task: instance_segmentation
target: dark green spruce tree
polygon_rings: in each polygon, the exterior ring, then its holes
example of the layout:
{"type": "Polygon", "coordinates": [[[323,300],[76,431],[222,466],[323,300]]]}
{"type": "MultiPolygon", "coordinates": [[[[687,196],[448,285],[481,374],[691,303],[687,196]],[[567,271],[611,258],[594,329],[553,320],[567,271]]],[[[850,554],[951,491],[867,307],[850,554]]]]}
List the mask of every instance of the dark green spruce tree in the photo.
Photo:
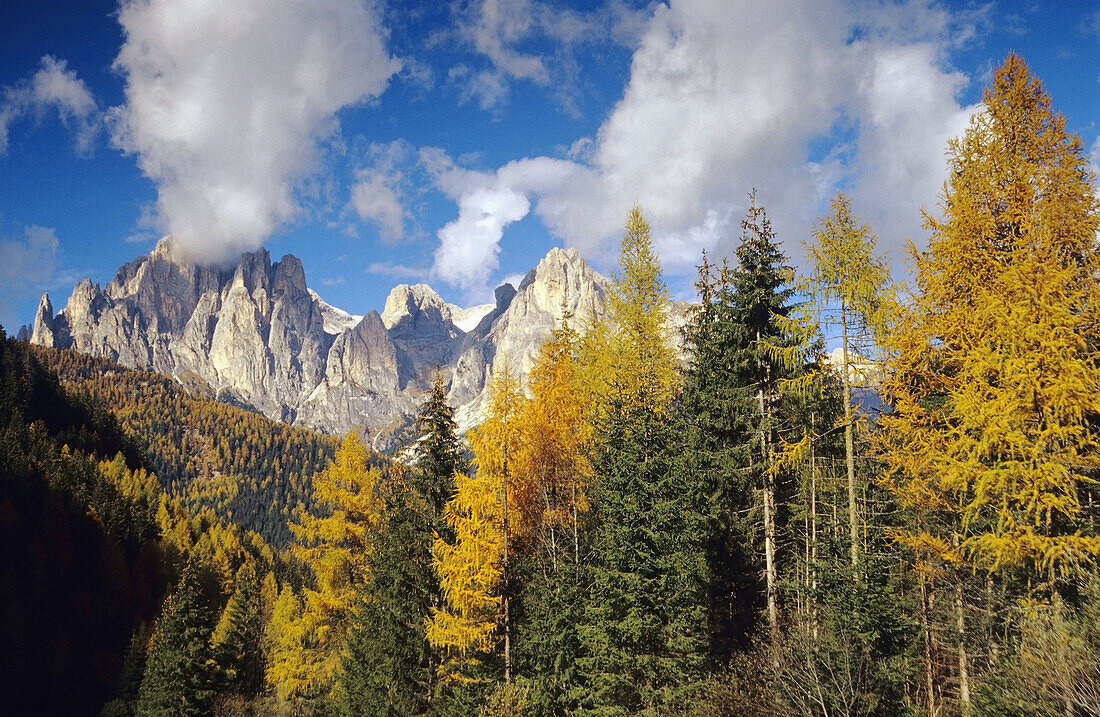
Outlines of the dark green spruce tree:
{"type": "Polygon", "coordinates": [[[342,712],[351,715],[420,715],[435,712],[436,670],[441,660],[426,641],[424,624],[433,606],[440,605],[440,588],[431,566],[434,535],[444,530],[443,509],[454,488],[454,473],[466,471],[467,464],[442,379],[437,373],[432,389],[419,414],[416,425],[420,432],[416,464],[405,472],[394,471],[380,487],[386,518],[368,562],[372,577],[355,618],[343,662],[338,697],[342,712]]]}
{"type": "Polygon", "coordinates": [[[204,597],[199,568],[193,558],[186,566],[175,591],[167,601],[153,637],[139,694],[136,712],[138,716],[187,716],[208,714],[214,694],[212,673],[209,663],[212,656],[210,641],[212,628],[209,607],[204,597]]]}
{"type": "Polygon", "coordinates": [[[591,591],[579,629],[583,653],[578,661],[583,685],[580,715],[659,713],[689,704],[701,679],[706,651],[705,564],[700,506],[692,504],[695,494],[673,468],[673,432],[669,417],[640,404],[626,405],[614,401],[601,427],[601,438],[594,462],[596,473],[591,515],[596,533],[592,554],[591,591]]]}
{"type": "Polygon", "coordinates": [[[763,602],[764,592],[762,561],[752,547],[753,482],[743,469],[754,462],[751,452],[757,406],[752,383],[746,379],[755,364],[751,339],[756,336],[745,329],[733,284],[734,273],[725,260],[716,268],[704,255],[696,285],[699,300],[684,331],[685,346],[692,357],[683,374],[683,391],[676,413],[676,431],[684,445],[675,466],[688,489],[697,493],[697,502],[702,508],[708,576],[708,614],[710,653],[714,668],[723,665],[735,649],[747,647],[763,602]]]}
{"type": "Polygon", "coordinates": [[[752,512],[752,520],[761,527],[764,545],[755,547],[757,565],[763,567],[764,607],[770,640],[775,643],[779,634],[779,613],[780,565],[785,559],[779,548],[786,516],[785,499],[793,488],[790,476],[773,469],[782,438],[794,440],[799,436],[796,425],[803,418],[790,398],[789,383],[806,371],[805,363],[778,355],[799,342],[783,323],[793,312],[791,281],[793,274],[773,232],[764,207],[758,205],[753,191],[746,218],[742,222],[742,238],[735,252],[739,264],[730,280],[733,290],[729,314],[732,324],[729,328],[733,351],[725,353],[729,375],[725,379],[731,387],[736,428],[734,437],[743,472],[758,499],[759,512],[752,512]]]}
{"type": "Polygon", "coordinates": [[[622,271],[615,274],[611,292],[611,321],[618,336],[610,343],[612,372],[605,389],[596,427],[590,518],[591,549],[588,574],[590,587],[578,630],[579,715],[653,714],[685,710],[701,683],[707,646],[704,537],[697,492],[689,490],[682,473],[673,470],[675,447],[671,405],[679,385],[666,322],[669,298],[649,236],[649,228],[637,206],[630,216],[620,253],[622,271]]]}
{"type": "Polygon", "coordinates": [[[248,698],[254,697],[262,689],[264,672],[263,636],[264,628],[258,580],[253,562],[246,562],[238,571],[236,578],[236,587],[226,606],[224,619],[227,623],[224,635],[215,647],[215,659],[221,671],[224,691],[248,698]]]}

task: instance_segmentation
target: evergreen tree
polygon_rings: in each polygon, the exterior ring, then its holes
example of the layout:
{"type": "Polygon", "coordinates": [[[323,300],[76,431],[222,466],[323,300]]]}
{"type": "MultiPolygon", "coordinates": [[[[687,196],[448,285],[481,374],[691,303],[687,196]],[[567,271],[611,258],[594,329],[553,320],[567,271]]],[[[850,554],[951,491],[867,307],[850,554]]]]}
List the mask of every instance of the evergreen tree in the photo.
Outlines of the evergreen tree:
{"type": "Polygon", "coordinates": [[[415,450],[415,465],[407,470],[395,470],[378,488],[385,516],[367,561],[371,580],[359,600],[359,606],[343,660],[338,702],[347,715],[418,715],[438,710],[437,685],[441,656],[427,641],[425,626],[434,609],[442,606],[441,588],[432,568],[432,549],[435,535],[450,535],[443,511],[454,490],[456,474],[465,474],[467,465],[441,374],[436,374],[431,391],[419,411],[416,427],[421,432],[415,450]]]}
{"type": "Polygon", "coordinates": [[[752,532],[753,483],[742,468],[753,463],[750,446],[756,402],[745,382],[750,341],[737,316],[732,272],[725,260],[718,268],[710,264],[705,254],[696,285],[699,299],[684,330],[685,347],[691,357],[683,377],[683,392],[676,415],[676,429],[685,448],[675,467],[691,490],[698,492],[697,502],[706,521],[706,554],[708,566],[709,614],[712,657],[721,665],[737,646],[746,647],[763,595],[758,559],[751,547],[752,532]]]}
{"type": "Polygon", "coordinates": [[[428,714],[434,696],[439,658],[426,639],[425,623],[438,599],[438,582],[431,567],[432,517],[427,501],[410,487],[406,471],[394,471],[382,485],[380,491],[387,518],[379,533],[369,561],[371,583],[362,596],[342,662],[338,700],[342,713],[357,716],[401,717],[428,714]]]}
{"type": "Polygon", "coordinates": [[[602,715],[646,713],[655,714],[688,704],[702,676],[706,644],[704,539],[698,505],[691,504],[695,494],[672,465],[673,438],[669,419],[660,412],[638,404],[614,401],[599,428],[600,440],[593,463],[597,478],[594,484],[591,514],[596,533],[592,550],[591,587],[579,631],[583,655],[578,660],[582,683],[581,714],[602,715]]]}
{"type": "Polygon", "coordinates": [[[259,693],[263,683],[264,663],[262,607],[255,567],[252,562],[247,562],[237,571],[235,591],[227,603],[213,637],[214,656],[222,672],[223,687],[226,691],[248,697],[252,697],[259,693]]]}
{"type": "Polygon", "coordinates": [[[792,338],[785,324],[792,312],[790,279],[793,275],[772,230],[764,208],[756,205],[755,191],[750,197],[750,207],[742,226],[742,239],[736,250],[738,267],[732,274],[732,331],[743,349],[730,358],[732,379],[740,389],[741,415],[747,417],[747,430],[740,441],[746,448],[748,474],[761,493],[763,514],[765,598],[769,629],[774,642],[778,635],[779,556],[778,551],[780,508],[777,498],[784,474],[779,473],[776,459],[783,433],[795,436],[796,414],[786,396],[787,384],[804,371],[805,364],[798,360],[801,350],[783,351],[804,348],[807,342],[801,337],[792,338]],[[744,414],[746,396],[755,403],[750,414],[744,414]]]}
{"type": "Polygon", "coordinates": [[[189,560],[175,591],[167,602],[152,639],[136,710],[137,715],[177,715],[184,717],[208,713],[214,693],[210,661],[212,656],[210,647],[211,625],[209,606],[204,598],[198,569],[194,560],[189,560]]]}
{"type": "Polygon", "coordinates": [[[582,650],[578,663],[583,682],[578,694],[583,714],[653,713],[683,704],[700,679],[705,648],[705,566],[701,551],[703,537],[694,493],[685,487],[682,475],[672,470],[670,403],[677,384],[675,365],[667,337],[667,292],[640,208],[634,207],[620,251],[621,272],[614,274],[611,318],[619,333],[612,345],[617,352],[597,429],[591,511],[593,537],[590,576],[591,590],[578,631],[582,650]]]}
{"type": "Polygon", "coordinates": [[[454,474],[467,472],[467,464],[461,442],[458,437],[453,408],[447,403],[446,390],[441,373],[437,372],[434,378],[432,388],[416,419],[415,426],[420,435],[415,451],[416,472],[412,477],[416,488],[428,502],[427,506],[430,514],[434,516],[442,535],[446,533],[446,527],[442,520],[444,509],[454,490],[454,474]]]}

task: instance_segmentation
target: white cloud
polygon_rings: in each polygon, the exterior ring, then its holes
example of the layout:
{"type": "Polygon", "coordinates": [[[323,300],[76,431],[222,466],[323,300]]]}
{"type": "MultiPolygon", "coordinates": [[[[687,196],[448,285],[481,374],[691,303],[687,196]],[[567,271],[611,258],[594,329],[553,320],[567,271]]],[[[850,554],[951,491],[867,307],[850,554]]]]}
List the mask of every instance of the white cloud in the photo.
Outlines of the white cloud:
{"type": "MultiPolygon", "coordinates": [[[[24,229],[25,238],[21,240],[13,239],[0,239],[0,286],[5,287],[0,293],[0,323],[12,334],[21,323],[11,313],[15,302],[41,292],[49,282],[57,266],[58,250],[58,240],[53,228],[31,226],[24,229]]],[[[21,317],[25,322],[34,317],[21,317]]]]}
{"type": "Polygon", "coordinates": [[[124,0],[118,14],[126,39],[114,65],[126,78],[126,105],[115,110],[114,141],[123,150],[139,154],[138,165],[158,186],[157,210],[162,230],[175,234],[192,258],[214,262],[231,260],[238,252],[257,247],[275,228],[294,217],[299,209],[294,193],[317,168],[318,142],[338,131],[335,112],[380,94],[401,65],[389,55],[375,9],[360,0],[124,0]]]}
{"type": "Polygon", "coordinates": [[[38,70],[27,80],[16,85],[4,88],[0,105],[0,155],[7,152],[9,129],[15,121],[28,115],[42,115],[49,111],[55,111],[61,122],[75,134],[77,152],[83,155],[90,154],[95,139],[101,127],[101,116],[94,98],[86,85],[67,65],[66,61],[48,55],[41,58],[38,70]]]}
{"type": "Polygon", "coordinates": [[[538,198],[534,211],[551,230],[563,231],[557,227],[567,218],[569,202],[581,184],[591,183],[590,172],[573,162],[543,157],[512,162],[493,173],[468,170],[458,166],[440,149],[421,150],[421,162],[438,188],[459,205],[459,216],[439,231],[440,246],[435,251],[432,275],[464,290],[468,297],[484,295],[489,278],[499,266],[500,243],[506,226],[525,217],[531,209],[530,195],[538,198]]]}
{"type": "Polygon", "coordinates": [[[585,12],[541,0],[481,0],[462,7],[455,19],[454,36],[489,63],[487,68],[473,68],[462,62],[451,68],[447,78],[462,88],[460,98],[463,102],[476,99],[481,109],[492,110],[503,104],[508,97],[511,83],[519,81],[552,88],[563,108],[577,115],[577,98],[575,49],[585,44],[606,44],[608,40],[631,47],[639,35],[644,14],[619,0],[605,4],[600,8],[585,12]]]}
{"type": "Polygon", "coordinates": [[[403,279],[419,281],[426,280],[430,274],[428,270],[392,262],[373,262],[364,269],[364,273],[368,274],[385,276],[389,278],[403,279]]]}
{"type": "Polygon", "coordinates": [[[399,140],[389,144],[372,144],[367,151],[373,165],[356,172],[356,182],[351,191],[351,205],[361,220],[373,222],[379,228],[383,241],[396,242],[405,237],[405,221],[408,214],[405,208],[405,199],[407,180],[401,167],[406,161],[411,150],[406,142],[399,140]]]}
{"type": "Polygon", "coordinates": [[[898,260],[905,237],[921,237],[920,206],[934,204],[945,178],[945,142],[964,128],[972,109],[957,101],[967,78],[946,66],[946,50],[976,32],[977,19],[955,15],[926,2],[850,2],[845,5],[798,0],[779,12],[765,3],[675,0],[669,5],[656,5],[633,56],[629,83],[583,160],[524,159],[484,174],[459,170],[435,157],[437,186],[457,201],[460,215],[440,232],[435,271],[451,283],[470,289],[494,269],[504,227],[524,217],[529,204],[552,233],[596,260],[612,255],[631,204],[639,202],[653,225],[656,244],[670,272],[688,273],[704,247],[720,255],[732,251],[750,190],[755,188],[791,258],[800,255],[799,245],[837,188],[844,188],[880,235],[880,243],[898,260]]]}

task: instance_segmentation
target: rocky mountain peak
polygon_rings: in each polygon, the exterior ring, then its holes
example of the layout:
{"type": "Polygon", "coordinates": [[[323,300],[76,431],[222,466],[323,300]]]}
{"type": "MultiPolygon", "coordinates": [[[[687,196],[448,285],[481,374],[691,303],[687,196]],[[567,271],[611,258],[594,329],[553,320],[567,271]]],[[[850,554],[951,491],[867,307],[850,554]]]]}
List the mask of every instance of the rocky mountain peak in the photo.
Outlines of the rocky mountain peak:
{"type": "Polygon", "coordinates": [[[399,284],[393,288],[387,298],[381,319],[386,328],[390,330],[401,324],[414,330],[424,322],[433,326],[440,326],[451,322],[451,308],[430,285],[420,283],[415,285],[399,284]]]}
{"type": "Polygon", "coordinates": [[[158,240],[153,250],[150,254],[150,258],[157,258],[176,263],[182,263],[181,251],[179,243],[173,235],[167,235],[158,240]]]}
{"type": "Polygon", "coordinates": [[[390,292],[383,311],[356,317],[326,303],[308,287],[301,261],[289,254],[273,264],[266,249],[246,253],[229,269],[192,264],[180,259],[174,240],[166,238],[149,254],[124,265],[104,290],[86,279],[77,285],[65,307],[56,316],[48,296],[42,296],[31,341],[107,357],[126,365],[156,370],[273,418],[338,434],[354,429],[366,434],[375,448],[387,449],[411,422],[437,370],[447,378],[461,428],[477,423],[493,371],[503,362],[524,373],[532,366],[542,343],[567,310],[580,322],[605,313],[607,280],[591,269],[575,249],[554,249],[515,287],[508,283],[495,289],[494,303],[465,309],[449,304],[427,284],[399,285],[390,292]]]}
{"type": "Polygon", "coordinates": [[[307,296],[307,288],[304,270],[300,260],[295,255],[287,254],[273,266],[274,277],[272,283],[273,291],[276,296],[285,296],[292,299],[298,299],[307,296]]]}
{"type": "Polygon", "coordinates": [[[37,309],[30,341],[35,344],[54,348],[57,344],[54,326],[54,312],[48,293],[44,293],[41,298],[37,309]]]}

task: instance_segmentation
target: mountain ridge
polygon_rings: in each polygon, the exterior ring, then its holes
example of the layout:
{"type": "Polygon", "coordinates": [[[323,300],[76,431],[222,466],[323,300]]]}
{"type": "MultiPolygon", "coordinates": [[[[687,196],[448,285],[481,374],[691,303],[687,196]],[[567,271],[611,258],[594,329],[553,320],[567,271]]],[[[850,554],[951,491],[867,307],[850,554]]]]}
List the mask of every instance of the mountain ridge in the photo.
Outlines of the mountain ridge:
{"type": "Polygon", "coordinates": [[[104,288],[85,278],[75,286],[65,306],[55,313],[49,295],[43,293],[29,338],[32,344],[70,349],[168,375],[184,386],[204,385],[217,399],[248,407],[268,417],[334,435],[357,429],[379,451],[394,447],[413,419],[436,370],[442,372],[462,430],[478,423],[493,370],[504,362],[525,374],[532,366],[539,347],[566,310],[580,322],[606,315],[608,280],[589,266],[575,249],[553,248],[515,287],[506,283],[496,289],[494,303],[466,309],[447,303],[428,284],[394,286],[383,309],[359,317],[330,305],[307,286],[302,263],[290,253],[273,263],[266,248],[242,254],[236,265],[225,269],[191,264],[178,259],[171,238],[165,238],[150,253],[123,264],[104,288]]]}

